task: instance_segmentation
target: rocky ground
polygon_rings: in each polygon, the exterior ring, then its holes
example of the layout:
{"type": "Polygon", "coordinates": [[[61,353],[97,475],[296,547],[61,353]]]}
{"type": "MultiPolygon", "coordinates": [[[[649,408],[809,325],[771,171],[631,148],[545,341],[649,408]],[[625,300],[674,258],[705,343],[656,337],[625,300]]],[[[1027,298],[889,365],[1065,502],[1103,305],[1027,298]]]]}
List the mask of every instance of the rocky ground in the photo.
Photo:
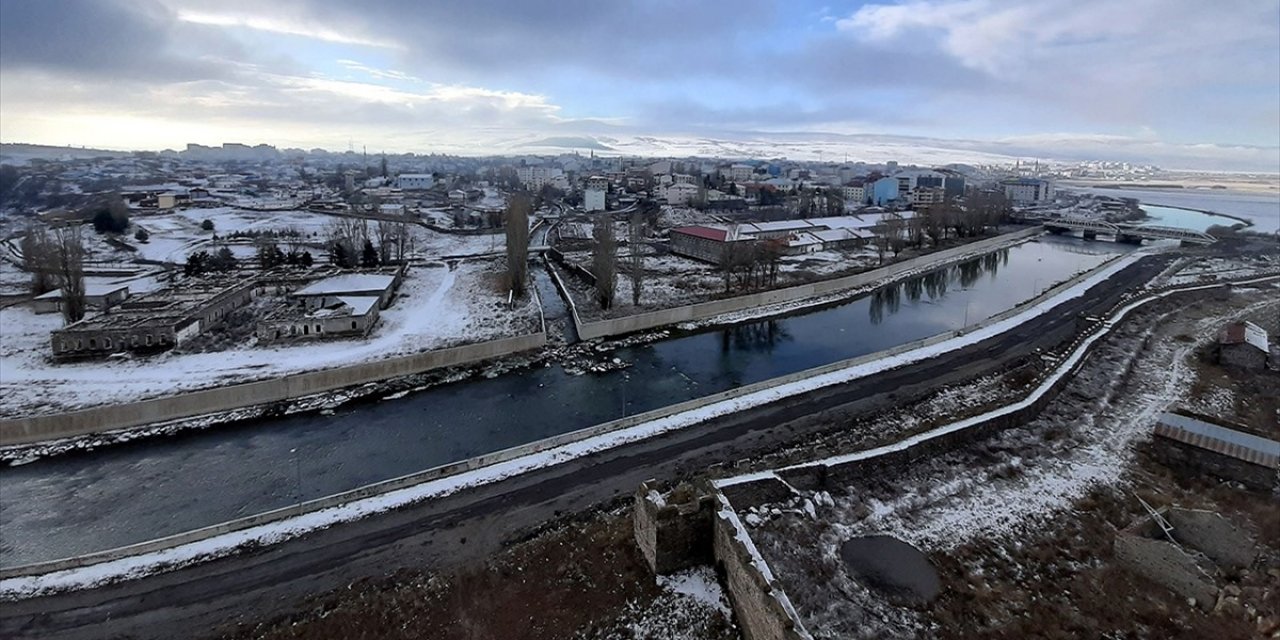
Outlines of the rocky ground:
{"type": "Polygon", "coordinates": [[[1280,295],[1256,296],[1244,291],[1224,300],[1206,296],[1189,306],[1170,301],[1148,309],[1113,335],[1061,395],[1033,423],[891,476],[860,483],[833,497],[823,494],[757,509],[746,517],[755,538],[815,637],[1081,637],[1254,637],[1280,624],[1280,563],[1280,513],[1272,496],[1165,468],[1146,454],[1146,434],[1158,413],[1186,398],[1195,403],[1211,393],[1229,393],[1257,419],[1266,420],[1252,392],[1279,376],[1216,375],[1209,384],[1197,349],[1223,320],[1243,316],[1276,316],[1280,295]],[[1257,534],[1265,555],[1252,570],[1224,577],[1234,594],[1205,614],[1165,589],[1129,573],[1112,562],[1111,545],[1115,533],[1146,513],[1137,495],[1156,507],[1170,504],[1216,510],[1257,534]],[[837,553],[840,543],[853,535],[893,534],[925,550],[939,570],[943,595],[929,607],[896,607],[848,576],[837,553]]]}
{"type": "Polygon", "coordinates": [[[718,584],[709,569],[658,579],[648,569],[632,540],[630,507],[621,506],[580,519],[557,524],[512,545],[482,564],[443,573],[401,573],[381,580],[352,583],[346,590],[315,599],[303,613],[237,629],[225,636],[228,640],[347,639],[351,638],[461,640],[484,638],[558,640],[572,638],[595,640],[627,638],[706,640],[733,640],[739,637],[718,584]]]}

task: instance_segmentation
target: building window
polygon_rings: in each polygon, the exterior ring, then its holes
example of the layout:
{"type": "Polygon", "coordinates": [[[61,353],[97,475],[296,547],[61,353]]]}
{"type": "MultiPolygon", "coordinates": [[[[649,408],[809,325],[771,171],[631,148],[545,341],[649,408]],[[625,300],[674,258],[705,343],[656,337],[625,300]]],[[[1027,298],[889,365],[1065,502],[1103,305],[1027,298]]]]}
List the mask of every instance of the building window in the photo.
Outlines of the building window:
{"type": "Polygon", "coordinates": [[[112,342],[110,338],[104,338],[104,348],[109,350],[112,346],[112,342]]]}
{"type": "Polygon", "coordinates": [[[308,325],[303,325],[303,334],[305,335],[309,335],[310,331],[310,326],[308,325]]]}
{"type": "Polygon", "coordinates": [[[92,338],[89,341],[89,345],[90,349],[96,349],[96,339],[92,338]]]}
{"type": "Polygon", "coordinates": [[[356,330],[358,327],[357,322],[353,320],[351,323],[351,328],[352,330],[356,330]]]}
{"type": "Polygon", "coordinates": [[[83,349],[83,341],[77,338],[76,343],[76,349],[78,350],[83,349]]]}
{"type": "Polygon", "coordinates": [[[147,334],[145,337],[145,344],[148,346],[152,345],[153,341],[153,338],[152,334],[147,334]]]}
{"type": "Polygon", "coordinates": [[[316,326],[315,324],[315,332],[317,333],[321,333],[321,325],[317,324],[316,326]]]}

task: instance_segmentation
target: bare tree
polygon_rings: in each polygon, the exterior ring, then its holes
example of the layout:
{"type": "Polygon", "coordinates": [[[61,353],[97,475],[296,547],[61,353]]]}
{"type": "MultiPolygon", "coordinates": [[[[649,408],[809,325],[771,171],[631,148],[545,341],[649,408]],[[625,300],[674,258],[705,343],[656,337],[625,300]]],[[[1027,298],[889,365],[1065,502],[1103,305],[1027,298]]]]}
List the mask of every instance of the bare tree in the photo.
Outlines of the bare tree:
{"type": "Polygon", "coordinates": [[[510,287],[516,297],[525,296],[528,277],[529,218],[532,206],[529,195],[525,193],[517,193],[510,197],[505,217],[506,253],[508,278],[510,287]]]}
{"type": "Polygon", "coordinates": [[[631,289],[632,304],[638,307],[642,292],[644,276],[644,260],[642,250],[645,234],[645,222],[642,210],[638,207],[631,217],[629,225],[629,237],[628,242],[629,256],[628,265],[631,289]]]}
{"type": "Polygon", "coordinates": [[[55,275],[60,290],[62,313],[66,324],[77,322],[84,317],[86,309],[86,295],[83,265],[85,250],[81,227],[77,225],[68,225],[54,229],[54,244],[56,252],[55,275]]]}
{"type": "Polygon", "coordinates": [[[30,288],[32,294],[39,295],[57,288],[54,271],[56,264],[56,252],[43,223],[32,226],[27,234],[23,236],[20,244],[24,270],[31,274],[30,288]]]}
{"type": "Polygon", "coordinates": [[[595,287],[598,301],[602,309],[609,309],[613,304],[616,286],[616,245],[615,234],[612,217],[608,213],[602,212],[595,217],[592,230],[595,246],[593,251],[592,272],[596,279],[595,287]]]}

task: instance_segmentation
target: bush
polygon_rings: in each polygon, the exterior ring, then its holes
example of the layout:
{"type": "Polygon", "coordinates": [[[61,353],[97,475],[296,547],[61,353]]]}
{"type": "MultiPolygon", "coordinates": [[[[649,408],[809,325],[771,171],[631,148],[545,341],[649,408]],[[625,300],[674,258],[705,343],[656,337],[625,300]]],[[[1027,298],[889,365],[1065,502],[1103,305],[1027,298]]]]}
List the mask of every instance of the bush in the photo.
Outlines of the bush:
{"type": "Polygon", "coordinates": [[[215,227],[213,222],[209,219],[205,219],[201,224],[201,228],[205,231],[213,231],[215,227]]]}
{"type": "Polygon", "coordinates": [[[149,234],[146,230],[142,228],[138,228],[133,237],[140,243],[145,243],[149,241],[149,234]]]}

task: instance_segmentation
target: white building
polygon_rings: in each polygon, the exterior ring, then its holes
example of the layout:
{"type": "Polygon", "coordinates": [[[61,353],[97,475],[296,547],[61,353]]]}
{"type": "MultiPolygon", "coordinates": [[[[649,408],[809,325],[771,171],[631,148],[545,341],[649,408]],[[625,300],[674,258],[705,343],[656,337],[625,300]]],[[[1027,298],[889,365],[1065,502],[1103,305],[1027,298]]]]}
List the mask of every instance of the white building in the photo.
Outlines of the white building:
{"type": "Polygon", "coordinates": [[[699,187],[693,184],[681,182],[670,185],[666,189],[665,194],[668,204],[673,205],[685,205],[692,201],[698,194],[699,187]]]}
{"type": "Polygon", "coordinates": [[[406,190],[427,190],[432,188],[435,183],[433,174],[401,174],[396,179],[395,185],[397,189],[406,190]]]}
{"type": "Polygon", "coordinates": [[[841,188],[842,195],[844,202],[846,208],[855,208],[866,203],[866,194],[864,186],[861,183],[856,185],[846,185],[841,188]]]}
{"type": "Polygon", "coordinates": [[[606,208],[606,196],[608,189],[608,180],[604,177],[598,175],[587,178],[584,194],[583,203],[584,210],[589,212],[594,211],[604,211],[606,208]]]}
{"type": "Polygon", "coordinates": [[[547,184],[554,184],[556,178],[563,175],[563,171],[558,168],[535,166],[526,166],[516,168],[517,178],[525,188],[536,191],[540,189],[547,184]]]}
{"type": "Polygon", "coordinates": [[[1031,204],[1052,201],[1054,194],[1053,185],[1051,181],[1039,179],[1020,178],[1016,179],[1003,181],[1001,185],[1006,197],[1014,204],[1031,204]]]}

